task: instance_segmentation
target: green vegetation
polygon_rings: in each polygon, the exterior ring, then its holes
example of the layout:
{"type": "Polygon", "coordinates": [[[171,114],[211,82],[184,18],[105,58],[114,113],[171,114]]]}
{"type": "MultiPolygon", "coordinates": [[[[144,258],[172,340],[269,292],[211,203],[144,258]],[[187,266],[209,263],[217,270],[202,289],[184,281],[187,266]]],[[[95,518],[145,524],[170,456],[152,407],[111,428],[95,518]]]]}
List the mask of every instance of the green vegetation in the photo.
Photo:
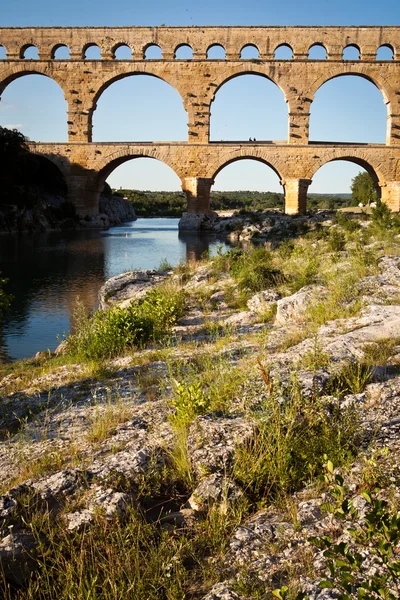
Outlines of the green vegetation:
{"type": "MultiPolygon", "coordinates": [[[[126,197],[133,203],[136,214],[140,217],[152,217],[159,216],[180,217],[187,207],[186,195],[182,192],[169,192],[165,191],[157,192],[120,189],[113,191],[114,195],[126,197]]],[[[216,211],[229,210],[237,210],[242,214],[275,209],[284,209],[284,194],[274,192],[240,191],[232,192],[211,192],[211,209],[216,211]]],[[[309,194],[308,199],[308,205],[310,209],[331,209],[344,207],[349,205],[350,195],[346,194],[331,195],[327,194],[309,194]]]]}
{"type": "Polygon", "coordinates": [[[352,179],[352,183],[351,187],[352,193],[352,206],[358,206],[359,203],[370,206],[371,202],[375,202],[377,198],[377,186],[370,175],[366,172],[361,172],[352,179]]]}
{"type": "Polygon", "coordinates": [[[333,518],[333,522],[349,521],[351,526],[347,528],[351,541],[341,541],[337,543],[329,536],[316,537],[311,540],[318,548],[323,549],[328,578],[320,582],[320,588],[335,588],[339,590],[339,600],[365,599],[370,598],[386,600],[396,600],[400,587],[400,561],[398,557],[398,548],[400,544],[400,517],[396,505],[380,498],[375,494],[363,489],[361,493],[368,507],[363,517],[354,505],[352,495],[344,483],[343,476],[334,473],[332,461],[327,461],[327,478],[331,485],[330,493],[334,500],[334,503],[326,503],[323,507],[333,518]]]}
{"type": "MultiPolygon", "coordinates": [[[[28,139],[16,129],[12,130],[0,126],[0,188],[2,192],[0,196],[0,205],[16,205],[20,208],[24,207],[31,208],[40,202],[44,194],[50,194],[65,197],[67,191],[65,182],[58,168],[49,160],[31,153],[28,148],[27,143],[28,139]]],[[[72,207],[68,205],[64,209],[67,217],[71,215],[72,207]]]]}
{"type": "Polygon", "coordinates": [[[147,343],[159,340],[164,336],[182,313],[184,305],[184,294],[173,286],[163,286],[150,290],[141,303],[133,301],[128,308],[113,307],[105,311],[96,311],[94,315],[88,318],[81,310],[77,316],[78,323],[76,332],[67,339],[68,353],[85,360],[96,360],[110,358],[135,347],[142,347],[147,343]]]}

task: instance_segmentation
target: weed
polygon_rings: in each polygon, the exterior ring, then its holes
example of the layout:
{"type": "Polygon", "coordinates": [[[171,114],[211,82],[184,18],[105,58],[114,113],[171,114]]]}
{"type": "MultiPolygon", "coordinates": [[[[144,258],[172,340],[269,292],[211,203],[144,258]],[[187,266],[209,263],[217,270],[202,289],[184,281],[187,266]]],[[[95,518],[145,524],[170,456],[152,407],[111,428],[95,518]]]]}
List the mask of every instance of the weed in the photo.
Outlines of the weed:
{"type": "Polygon", "coordinates": [[[271,381],[266,370],[263,378],[269,392],[255,423],[256,431],[252,438],[237,449],[233,475],[239,481],[253,501],[277,499],[298,488],[321,469],[327,448],[335,455],[335,459],[344,464],[355,451],[355,440],[357,429],[357,420],[353,409],[341,409],[338,403],[327,402],[315,396],[308,398],[302,395],[295,379],[287,388],[271,381]]]}
{"type": "Polygon", "coordinates": [[[373,373],[371,366],[367,364],[358,362],[352,362],[347,364],[337,373],[333,375],[327,387],[328,391],[336,396],[340,396],[341,397],[347,394],[357,394],[363,391],[367,385],[371,382],[373,373]]]}

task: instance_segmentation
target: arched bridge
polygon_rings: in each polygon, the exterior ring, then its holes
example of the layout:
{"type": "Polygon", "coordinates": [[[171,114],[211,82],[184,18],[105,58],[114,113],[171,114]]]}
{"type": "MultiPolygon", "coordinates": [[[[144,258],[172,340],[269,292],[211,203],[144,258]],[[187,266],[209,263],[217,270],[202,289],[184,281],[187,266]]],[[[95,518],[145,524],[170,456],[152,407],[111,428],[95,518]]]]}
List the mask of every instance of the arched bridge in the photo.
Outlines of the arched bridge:
{"type": "Polygon", "coordinates": [[[68,143],[31,143],[32,150],[50,159],[60,168],[67,182],[70,200],[74,202],[80,214],[95,214],[98,210],[98,197],[106,178],[116,166],[132,158],[145,156],[163,161],[177,173],[187,194],[189,212],[203,212],[209,210],[210,189],[215,175],[226,165],[238,159],[251,158],[267,163],[279,175],[285,191],[285,211],[292,214],[305,211],[307,190],[316,170],[329,161],[344,159],[364,167],[380,186],[382,198],[393,211],[400,211],[400,27],[187,27],[47,28],[0,28],[0,46],[5,48],[6,58],[0,61],[0,93],[16,78],[33,73],[49,76],[62,87],[68,106],[68,143]],[[188,141],[179,143],[92,143],[92,118],[96,103],[103,91],[116,80],[135,74],[153,75],[171,84],[180,94],[188,116],[188,141]],[[372,82],[381,92],[387,107],[387,127],[386,144],[338,144],[309,141],[310,108],[316,92],[326,81],[342,75],[358,75],[372,82]],[[228,80],[240,74],[258,74],[274,82],[282,91],[288,106],[288,135],[286,140],[277,142],[209,142],[210,107],[219,88],[228,80]],[[326,60],[311,60],[308,53],[314,45],[326,50],[326,60]],[[130,60],[116,60],[116,53],[121,46],[129,47],[131,54],[130,60]],[[282,45],[290,49],[292,59],[277,60],[276,53],[282,45]],[[222,48],[225,57],[217,60],[209,58],[210,49],[217,45],[222,48]],[[377,60],[377,52],[383,46],[392,52],[392,60],[377,60]],[[188,46],[192,52],[192,59],[177,59],[181,46],[188,46]],[[248,45],[256,51],[258,58],[249,60],[240,57],[248,45]],[[161,59],[146,59],[150,46],[158,46],[161,59]],[[102,58],[86,59],[86,51],[96,45],[102,58]],[[348,47],[355,48],[359,55],[358,60],[344,60],[348,47]],[[38,50],[38,60],[27,60],[24,53],[33,46],[38,50]],[[61,46],[69,49],[70,59],[56,59],[61,46]]]}

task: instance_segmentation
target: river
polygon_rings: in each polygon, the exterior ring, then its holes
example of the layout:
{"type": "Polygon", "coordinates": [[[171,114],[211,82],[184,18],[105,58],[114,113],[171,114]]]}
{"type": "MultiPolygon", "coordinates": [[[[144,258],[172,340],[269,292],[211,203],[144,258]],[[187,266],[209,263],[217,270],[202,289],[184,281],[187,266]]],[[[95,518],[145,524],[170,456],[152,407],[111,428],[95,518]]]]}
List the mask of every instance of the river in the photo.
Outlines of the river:
{"type": "Polygon", "coordinates": [[[128,270],[157,268],[162,260],[166,260],[173,266],[188,259],[199,258],[206,250],[214,254],[220,241],[207,234],[178,234],[178,218],[162,218],[146,219],[142,218],[104,231],[52,232],[28,235],[4,234],[0,236],[0,272],[10,280],[5,290],[14,296],[11,308],[6,315],[0,330],[0,359],[9,360],[31,357],[38,351],[49,349],[53,351],[70,329],[72,315],[78,296],[87,308],[96,309],[99,289],[108,278],[128,270]]]}

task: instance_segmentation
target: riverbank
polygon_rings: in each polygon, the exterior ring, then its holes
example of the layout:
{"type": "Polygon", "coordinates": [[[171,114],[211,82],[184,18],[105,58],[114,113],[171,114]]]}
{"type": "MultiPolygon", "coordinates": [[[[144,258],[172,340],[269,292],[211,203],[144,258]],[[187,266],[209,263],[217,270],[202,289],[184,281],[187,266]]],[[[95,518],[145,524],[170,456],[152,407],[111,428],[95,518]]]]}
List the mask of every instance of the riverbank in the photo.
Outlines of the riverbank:
{"type": "Polygon", "coordinates": [[[43,194],[41,201],[36,203],[32,208],[26,207],[19,208],[15,205],[1,205],[0,210],[0,233],[28,233],[54,231],[62,231],[86,229],[105,229],[123,222],[136,220],[136,214],[131,203],[118,196],[108,198],[100,196],[99,214],[94,217],[79,218],[75,213],[74,207],[65,201],[63,197],[43,194]]]}
{"type": "MultiPolygon", "coordinates": [[[[2,483],[0,552],[7,582],[20,586],[19,598],[39,598],[56,592],[58,598],[79,597],[90,584],[99,598],[186,598],[214,600],[268,598],[277,587],[282,597],[302,589],[308,598],[332,598],[341,584],[329,575],[322,545],[313,545],[308,538],[326,536],[334,543],[345,541],[363,553],[363,563],[355,575],[357,585],[382,572],[390,589],[390,575],[376,562],[373,541],[361,549],[348,531],[362,528],[376,487],[388,513],[396,514],[400,491],[399,455],[400,383],[400,227],[396,218],[383,214],[370,220],[341,218],[325,223],[311,221],[295,230],[297,234],[252,251],[235,250],[164,273],[149,272],[116,278],[103,289],[102,302],[111,307],[92,322],[83,322],[60,356],[40,355],[35,359],[0,367],[1,410],[0,477],[2,483]],[[357,511],[338,517],[344,497],[351,499],[357,511]],[[319,581],[332,579],[333,590],[319,588],[319,581]],[[335,479],[336,468],[344,475],[344,484],[335,479]],[[135,340],[129,348],[122,345],[125,339],[135,340]]],[[[3,584],[4,598],[12,597],[15,591],[3,584]]]]}

